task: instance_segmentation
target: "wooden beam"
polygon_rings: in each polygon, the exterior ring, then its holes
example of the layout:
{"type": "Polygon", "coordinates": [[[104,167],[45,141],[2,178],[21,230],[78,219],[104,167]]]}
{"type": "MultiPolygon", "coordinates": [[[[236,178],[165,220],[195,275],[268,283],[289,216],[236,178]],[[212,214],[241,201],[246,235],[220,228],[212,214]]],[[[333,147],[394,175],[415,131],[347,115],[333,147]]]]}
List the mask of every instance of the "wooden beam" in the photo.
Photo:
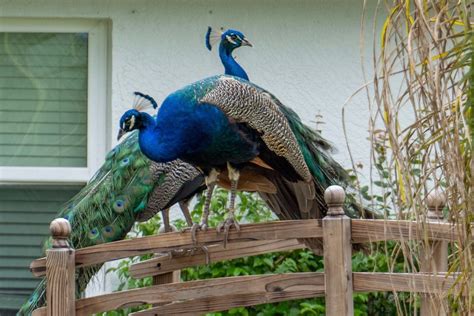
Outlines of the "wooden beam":
{"type": "Polygon", "coordinates": [[[426,239],[443,241],[457,241],[459,238],[459,231],[455,225],[448,223],[418,223],[415,221],[393,220],[378,220],[354,219],[351,221],[352,231],[352,243],[362,243],[383,241],[390,240],[415,240],[426,239]]]}
{"type": "Polygon", "coordinates": [[[274,303],[284,301],[317,297],[325,295],[323,290],[315,290],[291,289],[284,292],[275,292],[271,293],[255,292],[245,294],[222,296],[214,297],[210,297],[167,304],[162,306],[145,310],[139,312],[131,313],[130,316],[144,316],[148,315],[152,316],[161,315],[178,315],[182,316],[199,315],[211,312],[216,312],[226,310],[237,307],[246,307],[269,303],[274,303]]]}
{"type": "MultiPolygon", "coordinates": [[[[112,260],[155,252],[164,252],[175,249],[194,247],[189,232],[182,233],[169,233],[158,236],[152,236],[114,242],[76,250],[76,267],[86,266],[112,260]]],[[[238,232],[232,229],[229,235],[230,242],[261,240],[270,240],[304,238],[322,238],[321,220],[294,220],[242,225],[242,230],[238,232]]],[[[426,238],[419,230],[418,223],[409,221],[381,220],[351,220],[352,230],[352,243],[359,243],[374,242],[394,239],[394,240],[404,239],[408,240],[426,238]]],[[[436,240],[445,240],[452,241],[458,239],[458,231],[455,226],[448,223],[426,223],[428,238],[436,240]]],[[[213,229],[206,232],[199,231],[197,234],[200,245],[211,245],[223,242],[223,237],[213,229]]],[[[46,258],[41,258],[33,261],[30,266],[33,275],[40,277],[45,275],[46,267],[46,258]]],[[[474,228],[472,234],[474,235],[474,228]]]]}
{"type": "MultiPolygon", "coordinates": [[[[175,301],[191,302],[196,303],[196,313],[203,313],[203,307],[196,302],[201,300],[216,304],[229,298],[229,308],[237,306],[250,306],[251,301],[246,301],[249,297],[261,295],[272,300],[280,297],[279,301],[304,298],[322,295],[325,287],[324,280],[324,273],[309,272],[307,273],[294,273],[220,278],[160,285],[108,294],[76,300],[76,315],[88,315],[108,310],[112,310],[145,304],[168,303],[175,301]],[[230,296],[236,296],[235,302],[231,300],[230,296]],[[240,297],[243,301],[237,301],[240,297]]],[[[437,293],[443,295],[454,285],[457,275],[453,274],[439,275],[415,273],[384,273],[358,272],[352,274],[354,292],[396,291],[405,292],[437,293]]],[[[33,316],[46,316],[46,308],[43,307],[34,311],[33,316]]],[[[167,304],[171,312],[174,308],[167,304]]],[[[225,305],[218,305],[225,309],[225,305]]],[[[260,304],[259,300],[254,304],[260,304]]]]}
{"type": "MultiPolygon", "coordinates": [[[[76,267],[82,267],[122,258],[152,253],[166,252],[175,249],[186,248],[190,248],[194,247],[191,236],[191,232],[175,232],[152,236],[119,241],[99,245],[76,250],[76,267]]],[[[233,229],[230,231],[228,239],[230,243],[235,242],[262,240],[275,240],[305,238],[322,238],[322,229],[320,220],[294,220],[292,221],[278,221],[254,224],[249,224],[241,225],[240,232],[233,229]]],[[[197,239],[200,245],[207,245],[223,243],[223,234],[218,234],[215,229],[210,229],[205,232],[201,231],[197,231],[197,239]]],[[[41,258],[31,262],[30,269],[35,276],[45,276],[45,258],[41,258]]]]}
{"type": "MultiPolygon", "coordinates": [[[[299,243],[296,239],[291,239],[287,240],[270,240],[252,241],[229,243],[225,249],[222,244],[218,245],[212,245],[207,248],[208,255],[211,262],[216,262],[266,253],[295,250],[305,248],[304,244],[299,243]]],[[[130,276],[134,278],[142,278],[161,274],[189,267],[206,264],[207,257],[204,252],[200,251],[192,255],[183,254],[183,256],[176,256],[164,255],[134,264],[130,268],[130,276]]]]}

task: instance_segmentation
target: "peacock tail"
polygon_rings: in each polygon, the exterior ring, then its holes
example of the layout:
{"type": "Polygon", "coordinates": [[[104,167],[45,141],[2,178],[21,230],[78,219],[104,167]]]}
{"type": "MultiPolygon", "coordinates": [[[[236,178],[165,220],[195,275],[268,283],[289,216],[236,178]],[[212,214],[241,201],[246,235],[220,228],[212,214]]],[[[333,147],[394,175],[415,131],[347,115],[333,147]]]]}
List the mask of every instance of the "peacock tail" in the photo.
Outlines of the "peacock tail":
{"type": "MultiPolygon", "coordinates": [[[[290,126],[298,142],[306,163],[312,174],[316,189],[316,198],[324,211],[322,215],[325,215],[326,206],[323,198],[325,189],[332,185],[338,185],[343,187],[349,193],[356,191],[350,183],[348,172],[338,163],[332,158],[331,154],[334,150],[332,144],[323,138],[320,133],[304,124],[296,113],[290,108],[280,103],[280,108],[288,120],[290,126]]],[[[372,218],[378,217],[375,213],[366,209],[356,202],[355,198],[349,194],[346,198],[345,209],[347,215],[354,218],[358,218],[362,216],[372,218]]]]}
{"type": "MultiPolygon", "coordinates": [[[[272,178],[277,188],[277,194],[271,194],[259,192],[260,195],[281,220],[312,218],[317,219],[323,218],[326,214],[327,208],[324,198],[324,193],[327,187],[334,185],[339,185],[345,188],[346,192],[356,191],[352,187],[349,180],[349,176],[346,170],[331,157],[331,153],[333,149],[332,145],[326,140],[316,131],[305,125],[294,111],[280,102],[272,96],[275,103],[277,103],[281,111],[285,116],[293,133],[296,138],[305,161],[311,173],[315,191],[313,201],[304,198],[304,190],[306,189],[297,183],[291,183],[279,177],[272,178]],[[306,212],[304,206],[306,202],[306,212]]],[[[369,218],[376,218],[377,214],[372,211],[366,209],[357,202],[352,194],[347,194],[344,209],[347,216],[354,218],[358,218],[362,216],[369,218]]],[[[315,239],[306,239],[301,241],[303,242],[318,255],[322,255],[322,242],[315,239]]],[[[354,245],[354,249],[365,249],[360,245],[354,245]]]]}
{"type": "MultiPolygon", "coordinates": [[[[72,229],[69,244],[76,249],[92,246],[99,244],[123,239],[131,229],[136,220],[146,220],[160,211],[196,193],[202,187],[203,177],[191,166],[181,161],[176,161],[166,164],[157,164],[151,161],[143,155],[139,147],[138,138],[138,132],[134,132],[108,153],[104,163],[85,187],[59,210],[58,217],[66,218],[70,223],[72,229]]],[[[46,284],[44,278],[29,299],[21,308],[17,315],[30,315],[33,310],[45,304],[46,284]]],[[[76,270],[76,293],[78,297],[83,293],[88,283],[102,265],[96,265],[76,270]]],[[[52,241],[50,237],[44,243],[44,250],[50,248],[52,241]]]]}
{"type": "MultiPolygon", "coordinates": [[[[103,165],[84,188],[59,210],[58,216],[67,219],[70,223],[72,228],[69,242],[72,248],[77,249],[117,240],[123,239],[130,230],[135,221],[137,214],[143,211],[148,195],[152,190],[154,185],[149,173],[150,161],[141,153],[138,143],[138,134],[134,133],[109,152],[103,165]]],[[[46,281],[42,280],[30,298],[21,308],[18,315],[30,315],[33,310],[44,305],[45,299],[46,281]]],[[[90,279],[100,269],[101,264],[89,267],[77,269],[76,290],[77,294],[83,293],[90,279]]],[[[48,238],[44,243],[44,250],[50,248],[52,240],[48,238]]]]}

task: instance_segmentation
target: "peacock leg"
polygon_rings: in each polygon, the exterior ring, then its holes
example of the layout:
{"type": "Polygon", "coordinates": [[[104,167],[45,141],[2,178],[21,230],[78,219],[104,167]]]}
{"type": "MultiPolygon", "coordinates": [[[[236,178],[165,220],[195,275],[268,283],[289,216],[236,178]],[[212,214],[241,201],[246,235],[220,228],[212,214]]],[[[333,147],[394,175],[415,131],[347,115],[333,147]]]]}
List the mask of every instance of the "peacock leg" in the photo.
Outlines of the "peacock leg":
{"type": "Polygon", "coordinates": [[[185,200],[187,201],[181,201],[178,203],[181,210],[185,218],[188,227],[192,227],[193,225],[193,224],[189,209],[189,200],[185,200]]]}
{"type": "Polygon", "coordinates": [[[201,230],[206,231],[208,227],[208,221],[210,205],[213,192],[217,182],[217,178],[220,172],[213,168],[210,173],[205,177],[205,181],[207,189],[203,211],[200,224],[193,224],[191,229],[191,233],[192,239],[194,244],[198,243],[197,242],[196,234],[197,230],[201,230]]]}
{"type": "Polygon", "coordinates": [[[228,213],[226,219],[221,223],[217,227],[217,232],[221,232],[223,228],[225,233],[224,242],[224,248],[227,244],[229,231],[232,226],[235,226],[236,230],[240,232],[240,226],[238,222],[235,218],[235,201],[240,174],[239,170],[234,168],[228,162],[227,166],[228,170],[228,174],[231,184],[231,188],[229,202],[228,213]]]}
{"type": "Polygon", "coordinates": [[[163,223],[164,227],[164,231],[165,233],[173,231],[172,230],[170,226],[169,217],[169,208],[167,209],[162,210],[163,223]]]}

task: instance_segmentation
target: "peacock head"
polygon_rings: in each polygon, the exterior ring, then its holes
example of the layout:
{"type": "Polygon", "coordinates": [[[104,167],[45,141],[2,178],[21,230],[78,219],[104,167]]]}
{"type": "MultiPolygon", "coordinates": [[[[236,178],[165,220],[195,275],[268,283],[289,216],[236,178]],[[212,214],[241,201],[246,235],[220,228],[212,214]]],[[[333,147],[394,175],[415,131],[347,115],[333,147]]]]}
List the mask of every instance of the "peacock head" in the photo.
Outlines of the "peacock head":
{"type": "Polygon", "coordinates": [[[220,40],[221,44],[226,50],[231,51],[239,47],[243,46],[247,46],[252,47],[252,45],[246,38],[244,34],[237,30],[229,29],[225,31],[216,31],[209,27],[208,26],[208,30],[206,34],[206,45],[209,50],[211,50],[214,43],[220,40]]]}
{"type": "Polygon", "coordinates": [[[120,120],[120,127],[117,139],[118,141],[125,134],[136,129],[139,129],[142,124],[141,119],[141,114],[138,110],[134,109],[130,109],[123,114],[120,120]]]}
{"type": "Polygon", "coordinates": [[[133,108],[125,112],[122,116],[120,120],[119,132],[117,137],[117,141],[125,134],[136,129],[140,129],[152,120],[151,116],[146,113],[142,111],[148,108],[152,108],[156,110],[158,107],[158,105],[154,99],[149,95],[139,92],[134,92],[135,98],[133,105],[133,108]]]}
{"type": "Polygon", "coordinates": [[[223,45],[231,49],[234,49],[243,46],[247,46],[252,47],[252,44],[246,39],[244,34],[239,31],[230,29],[221,34],[221,41],[223,45]]]}

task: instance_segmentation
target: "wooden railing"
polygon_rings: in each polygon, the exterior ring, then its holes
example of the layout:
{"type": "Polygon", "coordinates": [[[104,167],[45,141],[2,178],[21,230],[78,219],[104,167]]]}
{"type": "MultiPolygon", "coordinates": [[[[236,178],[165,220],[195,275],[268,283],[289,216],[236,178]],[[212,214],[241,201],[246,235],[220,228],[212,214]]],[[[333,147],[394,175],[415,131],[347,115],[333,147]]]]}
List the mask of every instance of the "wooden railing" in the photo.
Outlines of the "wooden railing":
{"type": "Polygon", "coordinates": [[[47,256],[33,261],[30,267],[33,275],[47,277],[47,306],[36,310],[33,315],[85,315],[127,307],[151,304],[152,308],[132,314],[135,315],[197,315],[213,311],[226,310],[230,308],[321,296],[326,296],[326,315],[353,315],[353,292],[395,291],[424,293],[422,298],[421,315],[446,315],[445,300],[448,291],[454,284],[456,275],[447,273],[447,243],[462,240],[462,230],[454,225],[443,222],[441,212],[445,203],[444,196],[434,193],[428,197],[428,221],[422,227],[417,222],[394,220],[352,220],[345,216],[342,207],[345,195],[343,189],[337,186],[326,189],[325,198],[329,208],[327,216],[322,220],[294,220],[242,225],[239,233],[233,229],[229,235],[229,243],[225,249],[222,244],[224,238],[214,230],[197,232],[197,240],[207,248],[207,254],[198,252],[193,255],[177,257],[164,254],[132,266],[130,271],[131,277],[140,278],[154,275],[154,286],[79,299],[74,298],[74,268],[81,267],[132,256],[194,248],[190,232],[176,232],[114,242],[76,250],[70,248],[66,241],[70,233],[70,224],[64,219],[55,219],[50,227],[53,238],[53,248],[47,251],[47,256]],[[296,239],[314,238],[323,241],[325,269],[324,273],[291,273],[219,278],[206,280],[160,284],[175,281],[170,272],[193,266],[205,264],[207,258],[213,262],[266,253],[304,248],[296,239]],[[385,240],[432,240],[425,247],[420,273],[353,273],[351,267],[352,243],[376,242],[385,240]],[[159,276],[168,273],[168,278],[159,276]]]}

